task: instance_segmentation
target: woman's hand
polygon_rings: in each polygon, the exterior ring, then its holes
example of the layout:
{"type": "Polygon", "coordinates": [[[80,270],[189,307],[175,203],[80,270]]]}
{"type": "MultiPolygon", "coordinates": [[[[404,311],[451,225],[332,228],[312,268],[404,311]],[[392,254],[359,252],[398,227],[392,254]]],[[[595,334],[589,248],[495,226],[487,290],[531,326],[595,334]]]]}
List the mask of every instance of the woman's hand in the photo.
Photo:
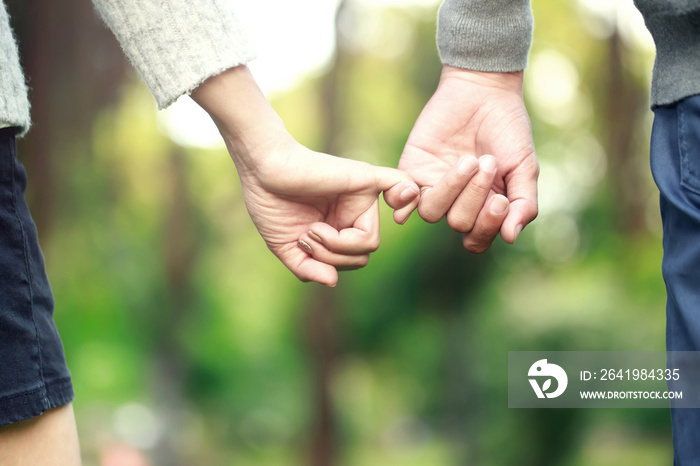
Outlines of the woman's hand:
{"type": "Polygon", "coordinates": [[[212,117],[217,124],[237,167],[248,212],[268,247],[299,279],[335,286],[338,279],[337,270],[355,269],[366,266],[370,254],[379,247],[379,221],[378,194],[393,187],[393,195],[385,197],[392,208],[399,209],[417,201],[419,189],[407,174],[395,169],[379,167],[312,151],[298,143],[287,133],[281,121],[269,105],[245,67],[236,67],[208,80],[193,92],[193,97],[212,117]]]}

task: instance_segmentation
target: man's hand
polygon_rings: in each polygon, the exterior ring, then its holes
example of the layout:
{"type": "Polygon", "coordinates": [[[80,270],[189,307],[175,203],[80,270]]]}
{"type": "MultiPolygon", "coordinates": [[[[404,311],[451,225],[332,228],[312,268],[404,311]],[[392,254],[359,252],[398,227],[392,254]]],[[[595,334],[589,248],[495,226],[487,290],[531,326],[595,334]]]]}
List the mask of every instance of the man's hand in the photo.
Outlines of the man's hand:
{"type": "MultiPolygon", "coordinates": [[[[488,249],[499,232],[506,242],[513,243],[523,228],[537,216],[537,179],[539,170],[532,138],[530,122],[522,98],[522,73],[493,73],[470,71],[445,65],[438,88],[418,118],[410,135],[401,157],[399,168],[411,175],[423,190],[418,206],[419,215],[428,222],[436,222],[446,215],[448,223],[452,228],[464,234],[464,247],[477,254],[488,249]]],[[[413,204],[395,212],[394,219],[403,224],[412,210],[413,204]]],[[[396,194],[391,191],[384,195],[388,199],[396,194]]]]}
{"type": "Polygon", "coordinates": [[[268,247],[299,279],[335,286],[338,279],[337,271],[364,267],[379,244],[379,219],[378,194],[393,187],[393,194],[387,201],[394,209],[416,202],[419,192],[418,187],[407,174],[394,169],[374,166],[365,163],[314,152],[296,142],[286,131],[281,121],[269,105],[245,67],[236,67],[206,81],[193,92],[193,99],[208,112],[217,124],[237,167],[248,212],[268,247]]]}

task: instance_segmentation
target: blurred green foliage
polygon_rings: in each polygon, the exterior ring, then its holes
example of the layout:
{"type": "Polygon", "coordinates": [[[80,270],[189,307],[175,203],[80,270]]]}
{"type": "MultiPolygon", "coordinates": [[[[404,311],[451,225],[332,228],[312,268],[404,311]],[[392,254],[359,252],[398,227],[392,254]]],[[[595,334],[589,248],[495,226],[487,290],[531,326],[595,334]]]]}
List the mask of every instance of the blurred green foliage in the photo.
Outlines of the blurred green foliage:
{"type": "MultiPolygon", "coordinates": [[[[234,167],[224,149],[180,148],[160,131],[150,95],[139,82],[124,87],[116,104],[102,107],[81,142],[56,150],[63,153],[54,225],[43,244],[57,304],[56,316],[77,392],[75,404],[86,465],[99,464],[100,452],[110,444],[127,443],[143,452],[156,464],[308,465],[317,443],[318,377],[330,396],[332,457],[337,465],[628,465],[670,463],[670,414],[662,410],[519,410],[507,409],[507,352],[519,350],[663,350],[665,293],[660,274],[661,247],[655,191],[645,164],[650,114],[645,110],[651,54],[614,32],[594,33],[602,19],[568,1],[534,1],[537,26],[525,90],[542,167],[542,214],[512,247],[498,241],[486,255],[472,256],[462,249],[461,238],[443,223],[428,226],[415,215],[405,226],[396,226],[384,205],[381,247],[365,270],[344,274],[331,294],[315,284],[301,284],[268,252],[247,216],[234,167]],[[625,105],[611,98],[609,57],[616,53],[626,88],[636,92],[629,121],[611,119],[610,106],[625,105]],[[331,312],[326,376],[318,367],[318,346],[313,346],[314,308],[319,302],[331,312]],[[614,153],[610,142],[625,125],[634,125],[629,153],[614,153]],[[538,80],[564,86],[560,96],[543,95],[538,80]],[[620,165],[640,175],[630,181],[620,175],[620,165]],[[617,196],[633,187],[636,202],[617,196]]],[[[307,80],[272,103],[299,142],[320,150],[332,144],[339,155],[395,167],[413,122],[435,88],[441,67],[434,46],[435,10],[416,7],[367,11],[358,6],[349,9],[339,39],[334,102],[339,131],[328,135],[325,90],[332,72],[307,80]],[[376,37],[359,39],[355,35],[369,14],[380,26],[376,37]]]]}

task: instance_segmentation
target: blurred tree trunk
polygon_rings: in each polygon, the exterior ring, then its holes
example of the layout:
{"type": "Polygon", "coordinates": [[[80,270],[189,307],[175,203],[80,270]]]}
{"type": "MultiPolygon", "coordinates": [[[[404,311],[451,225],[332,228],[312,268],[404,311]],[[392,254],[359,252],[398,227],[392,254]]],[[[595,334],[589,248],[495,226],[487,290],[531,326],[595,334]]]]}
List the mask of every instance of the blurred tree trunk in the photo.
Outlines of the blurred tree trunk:
{"type": "Polygon", "coordinates": [[[333,155],[339,156],[338,137],[341,131],[342,116],[343,112],[342,103],[343,88],[342,79],[348,68],[348,62],[351,58],[343,44],[343,38],[339,31],[341,22],[344,16],[352,14],[349,0],[341,0],[335,18],[335,51],[334,64],[324,77],[321,85],[322,99],[322,113],[325,126],[322,133],[324,137],[321,144],[320,150],[333,155]]]}
{"type": "Polygon", "coordinates": [[[605,142],[610,164],[610,173],[613,190],[616,227],[622,234],[633,234],[645,231],[645,208],[646,196],[641,194],[645,192],[642,166],[646,170],[647,164],[640,164],[639,147],[635,147],[635,132],[641,128],[644,115],[648,106],[647,94],[635,81],[634,76],[624,67],[626,56],[630,53],[626,49],[618,31],[616,30],[608,40],[608,63],[604,94],[605,100],[603,118],[603,126],[606,137],[605,142]]]}
{"type": "Polygon", "coordinates": [[[327,288],[319,288],[312,296],[309,301],[307,314],[305,318],[305,329],[307,344],[310,353],[313,375],[314,401],[315,412],[313,416],[313,421],[310,450],[310,466],[332,466],[336,461],[338,447],[337,443],[336,420],[332,401],[331,386],[336,360],[337,342],[336,315],[338,308],[334,290],[327,288]]]}
{"type": "MultiPolygon", "coordinates": [[[[90,161],[92,151],[91,134],[98,115],[106,106],[116,101],[130,69],[116,40],[93,11],[92,2],[84,0],[63,0],[59,2],[47,2],[36,0],[8,0],[8,7],[19,43],[23,66],[29,84],[33,126],[27,137],[20,141],[20,160],[26,165],[29,178],[27,197],[43,244],[49,244],[57,212],[73,209],[71,205],[62,205],[62,191],[71,185],[75,175],[70,168],[90,161]]],[[[153,389],[165,425],[167,437],[155,448],[156,465],[183,465],[173,436],[178,434],[177,424],[183,403],[182,385],[187,369],[177,337],[184,318],[191,309],[192,303],[191,275],[197,256],[196,220],[188,189],[184,154],[176,148],[167,162],[171,181],[171,190],[168,217],[163,229],[166,306],[162,313],[154,310],[160,317],[152,332],[156,350],[153,389]]]]}
{"type": "MultiPolygon", "coordinates": [[[[311,357],[314,382],[315,408],[311,437],[310,454],[310,465],[315,466],[330,466],[336,463],[338,445],[335,415],[332,401],[331,386],[336,361],[337,321],[338,308],[335,291],[324,287],[319,289],[311,296],[305,321],[305,336],[311,357]]],[[[336,13],[335,22],[336,47],[334,64],[324,78],[322,84],[322,112],[325,125],[322,132],[324,138],[319,150],[337,156],[339,148],[337,142],[340,131],[342,109],[339,103],[342,94],[341,77],[347,65],[348,55],[342,45],[338,26],[343,14],[347,14],[347,0],[342,0],[336,13]]]]}
{"type": "Polygon", "coordinates": [[[105,105],[113,101],[126,76],[127,64],[115,39],[94,14],[91,2],[83,0],[63,0],[59,2],[48,2],[36,0],[9,0],[7,4],[15,33],[19,42],[21,58],[30,89],[31,112],[33,124],[31,132],[19,143],[20,159],[26,166],[29,178],[27,196],[40,236],[44,240],[50,236],[58,203],[58,197],[72,159],[81,156],[76,146],[89,147],[88,141],[96,115],[105,105]]]}
{"type": "Polygon", "coordinates": [[[179,423],[185,406],[183,389],[189,368],[180,340],[187,315],[193,311],[194,295],[194,287],[192,281],[193,272],[201,247],[205,242],[201,237],[201,229],[197,227],[200,223],[193,205],[187,178],[186,158],[181,148],[174,146],[170,156],[166,161],[170,180],[169,209],[163,232],[164,244],[164,262],[166,282],[165,310],[157,313],[160,317],[155,323],[153,337],[156,343],[155,360],[156,368],[153,383],[153,390],[159,414],[164,425],[169,426],[166,431],[164,441],[159,444],[154,452],[156,464],[166,466],[174,466],[188,464],[181,456],[180,433],[179,423]]]}

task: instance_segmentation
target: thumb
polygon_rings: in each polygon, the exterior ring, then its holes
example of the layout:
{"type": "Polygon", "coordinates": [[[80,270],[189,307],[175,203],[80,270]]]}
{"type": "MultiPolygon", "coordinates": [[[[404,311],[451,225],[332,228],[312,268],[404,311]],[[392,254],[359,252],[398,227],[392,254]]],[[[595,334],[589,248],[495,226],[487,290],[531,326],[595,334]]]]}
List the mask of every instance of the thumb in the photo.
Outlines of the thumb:
{"type": "Polygon", "coordinates": [[[295,257],[289,257],[279,256],[280,259],[295,276],[303,282],[313,281],[331,287],[335,287],[338,280],[338,272],[334,266],[321,262],[308,255],[308,254],[299,248],[290,253],[295,257]]]}
{"type": "Polygon", "coordinates": [[[338,280],[338,272],[334,266],[318,261],[311,257],[307,257],[300,263],[293,267],[289,267],[290,269],[301,281],[306,282],[312,281],[331,287],[336,287],[338,280]]]}
{"type": "Polygon", "coordinates": [[[335,267],[315,259],[295,241],[289,245],[282,247],[269,247],[271,251],[297,278],[303,282],[308,282],[313,281],[331,287],[336,286],[338,279],[338,273],[335,267]]]}

